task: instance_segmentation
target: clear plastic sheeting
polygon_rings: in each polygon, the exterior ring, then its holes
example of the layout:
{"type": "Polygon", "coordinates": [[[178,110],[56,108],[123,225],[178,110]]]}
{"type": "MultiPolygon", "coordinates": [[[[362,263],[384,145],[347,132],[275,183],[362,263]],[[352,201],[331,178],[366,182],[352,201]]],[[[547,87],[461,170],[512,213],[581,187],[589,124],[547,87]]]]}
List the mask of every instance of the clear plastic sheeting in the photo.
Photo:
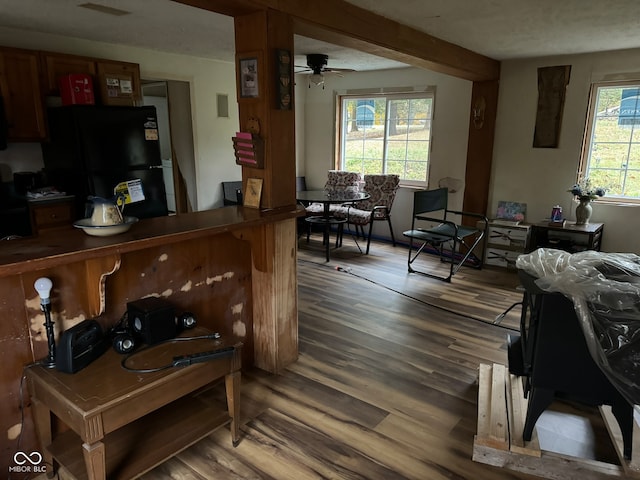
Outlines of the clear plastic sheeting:
{"type": "Polygon", "coordinates": [[[518,256],[516,267],[537,278],[535,283],[542,291],[562,293],[572,300],[591,355],[609,379],[632,404],[640,404],[640,256],[629,253],[609,253],[588,251],[571,254],[564,251],[541,248],[529,254],[518,256]]]}

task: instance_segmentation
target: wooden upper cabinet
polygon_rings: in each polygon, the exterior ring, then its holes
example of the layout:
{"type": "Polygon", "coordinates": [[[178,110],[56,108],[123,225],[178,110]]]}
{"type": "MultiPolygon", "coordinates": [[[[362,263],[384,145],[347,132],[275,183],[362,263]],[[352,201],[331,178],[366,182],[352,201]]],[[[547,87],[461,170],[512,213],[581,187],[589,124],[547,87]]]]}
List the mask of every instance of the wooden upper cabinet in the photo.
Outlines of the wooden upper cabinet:
{"type": "Polygon", "coordinates": [[[41,52],[41,62],[45,80],[44,95],[59,95],[59,77],[71,74],[86,74],[92,77],[96,103],[106,105],[138,105],[141,100],[141,89],[139,65],[134,63],[125,62],[49,52],[41,52]]]}
{"type": "MultiPolygon", "coordinates": [[[[44,91],[45,95],[59,95],[59,86],[58,79],[63,76],[71,74],[86,74],[90,75],[95,83],[97,67],[95,58],[45,52],[41,52],[41,56],[44,75],[44,91]]],[[[96,86],[94,83],[94,91],[96,86]]]]}
{"type": "Polygon", "coordinates": [[[39,58],[37,52],[10,48],[0,48],[0,92],[4,101],[4,107],[8,125],[8,137],[10,141],[39,141],[46,137],[46,128],[39,76],[39,58]]]}
{"type": "Polygon", "coordinates": [[[8,141],[40,141],[47,138],[44,100],[46,96],[60,96],[58,81],[59,77],[71,74],[87,74],[92,77],[96,103],[106,105],[140,105],[142,100],[139,64],[108,60],[51,52],[19,49],[7,47],[0,47],[0,93],[8,126],[8,141]]]}
{"type": "Polygon", "coordinates": [[[97,61],[97,72],[101,103],[105,105],[129,105],[134,106],[141,104],[141,86],[139,65],[132,63],[102,60],[97,61]]]}

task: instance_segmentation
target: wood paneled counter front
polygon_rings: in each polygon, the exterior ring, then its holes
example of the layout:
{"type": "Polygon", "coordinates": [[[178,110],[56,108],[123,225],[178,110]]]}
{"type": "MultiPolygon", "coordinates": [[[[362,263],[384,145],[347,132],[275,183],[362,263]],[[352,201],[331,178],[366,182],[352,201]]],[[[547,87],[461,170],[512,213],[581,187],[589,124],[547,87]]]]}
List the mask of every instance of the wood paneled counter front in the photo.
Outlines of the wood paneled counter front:
{"type": "Polygon", "coordinates": [[[200,325],[243,343],[242,363],[244,367],[252,365],[276,373],[297,359],[296,217],[305,212],[296,206],[267,211],[231,206],[213,210],[142,220],[132,226],[128,232],[109,237],[94,237],[72,227],[53,231],[38,237],[0,242],[0,361],[3,366],[0,378],[0,424],[2,435],[0,454],[0,471],[7,471],[17,451],[31,452],[38,449],[29,407],[25,409],[24,424],[21,419],[20,386],[24,367],[45,357],[47,353],[47,341],[39,298],[33,286],[38,277],[47,277],[52,280],[51,305],[56,335],[85,319],[95,318],[106,331],[123,317],[127,302],[150,296],[163,297],[175,305],[177,313],[192,312],[200,325]]]}

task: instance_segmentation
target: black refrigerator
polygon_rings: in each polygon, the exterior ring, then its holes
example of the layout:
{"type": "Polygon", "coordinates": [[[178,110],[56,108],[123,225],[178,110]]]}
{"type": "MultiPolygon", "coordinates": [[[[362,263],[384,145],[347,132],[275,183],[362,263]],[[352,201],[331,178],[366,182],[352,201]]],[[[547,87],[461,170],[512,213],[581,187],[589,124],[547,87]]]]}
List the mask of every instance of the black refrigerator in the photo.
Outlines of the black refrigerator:
{"type": "Polygon", "coordinates": [[[140,179],[144,200],[124,205],[124,215],[145,218],[163,216],[168,214],[159,143],[156,109],[152,106],[135,107],[113,106],[76,105],[48,108],[48,116],[50,141],[42,143],[42,150],[47,183],[76,196],[78,217],[86,216],[87,197],[92,196],[114,198],[114,189],[120,182],[140,179]]]}

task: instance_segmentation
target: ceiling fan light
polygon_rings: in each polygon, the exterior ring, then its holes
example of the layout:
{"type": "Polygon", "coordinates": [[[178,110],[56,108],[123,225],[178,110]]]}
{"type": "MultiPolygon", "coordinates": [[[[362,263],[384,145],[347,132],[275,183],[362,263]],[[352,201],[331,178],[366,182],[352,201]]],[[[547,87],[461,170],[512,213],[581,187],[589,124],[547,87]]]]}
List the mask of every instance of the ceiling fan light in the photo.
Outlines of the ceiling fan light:
{"type": "Polygon", "coordinates": [[[310,82],[317,86],[323,85],[324,81],[324,77],[322,73],[314,73],[309,76],[309,78],[310,82]]]}

